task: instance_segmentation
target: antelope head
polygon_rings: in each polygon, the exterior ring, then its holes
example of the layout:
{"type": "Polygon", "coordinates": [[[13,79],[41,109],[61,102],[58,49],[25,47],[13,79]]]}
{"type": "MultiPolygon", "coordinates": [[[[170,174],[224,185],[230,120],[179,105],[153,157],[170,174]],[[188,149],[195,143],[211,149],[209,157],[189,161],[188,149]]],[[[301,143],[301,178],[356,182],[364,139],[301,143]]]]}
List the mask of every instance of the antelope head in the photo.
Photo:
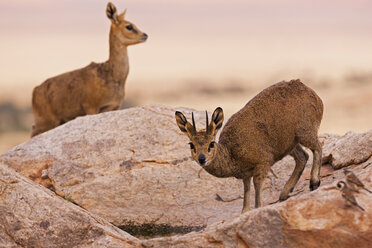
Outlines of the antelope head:
{"type": "Polygon", "coordinates": [[[122,44],[127,46],[137,44],[146,41],[148,37],[148,35],[139,30],[134,24],[126,20],[125,21],[125,17],[126,9],[120,14],[118,14],[115,5],[109,2],[106,8],[106,13],[107,17],[111,20],[111,29],[110,38],[117,40],[122,44]]]}
{"type": "Polygon", "coordinates": [[[177,125],[184,134],[187,135],[190,141],[189,143],[192,157],[200,166],[204,167],[208,165],[213,159],[216,153],[216,136],[223,123],[224,117],[222,108],[218,107],[213,113],[210,123],[208,121],[208,114],[206,110],[206,125],[205,130],[197,131],[196,127],[193,112],[192,115],[192,124],[188,122],[185,116],[180,112],[176,110],[175,116],[177,125]]]}

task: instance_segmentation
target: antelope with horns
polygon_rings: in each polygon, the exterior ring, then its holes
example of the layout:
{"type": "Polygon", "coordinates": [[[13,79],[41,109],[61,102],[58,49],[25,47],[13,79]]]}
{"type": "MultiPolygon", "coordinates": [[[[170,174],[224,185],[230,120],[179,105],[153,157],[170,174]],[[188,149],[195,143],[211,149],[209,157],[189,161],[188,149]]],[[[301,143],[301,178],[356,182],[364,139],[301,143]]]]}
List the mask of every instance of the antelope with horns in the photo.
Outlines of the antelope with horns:
{"type": "Polygon", "coordinates": [[[300,145],[307,147],[313,152],[313,163],[311,172],[310,189],[315,190],[320,186],[321,146],[318,139],[318,131],[323,113],[323,103],[317,94],[299,80],[293,80],[289,82],[281,82],[268,87],[252,99],[239,111],[228,120],[221,133],[218,144],[216,140],[216,135],[221,128],[224,118],[223,111],[219,106],[212,115],[210,123],[208,121],[208,116],[206,112],[206,131],[197,131],[193,115],[192,116],[192,124],[188,122],[185,116],[180,112],[175,113],[176,122],[181,131],[189,137],[191,153],[194,160],[209,173],[217,177],[235,177],[243,180],[244,190],[243,212],[249,210],[249,200],[250,186],[252,176],[255,190],[255,207],[261,207],[261,190],[264,180],[274,163],[289,155],[293,157],[296,163],[295,168],[280,195],[279,200],[286,200],[298,181],[304,169],[309,156],[300,145]]]}
{"type": "Polygon", "coordinates": [[[137,44],[146,41],[148,36],[137,28],[134,24],[124,19],[126,10],[119,15],[115,6],[109,1],[106,9],[106,13],[111,22],[109,38],[109,59],[103,63],[92,63],[83,68],[62,74],[48,79],[40,85],[34,88],[32,98],[32,106],[34,118],[34,123],[31,137],[58,126],[79,116],[94,114],[119,109],[124,99],[125,91],[125,83],[129,70],[127,46],[137,44]]]}

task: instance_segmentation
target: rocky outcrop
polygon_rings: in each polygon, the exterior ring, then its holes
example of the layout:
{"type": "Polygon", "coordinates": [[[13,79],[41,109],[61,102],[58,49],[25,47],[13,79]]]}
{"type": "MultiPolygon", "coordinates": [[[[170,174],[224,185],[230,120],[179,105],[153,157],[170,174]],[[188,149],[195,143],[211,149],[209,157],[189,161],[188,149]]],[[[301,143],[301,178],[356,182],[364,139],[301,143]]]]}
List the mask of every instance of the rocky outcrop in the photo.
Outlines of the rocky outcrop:
{"type": "MultiPolygon", "coordinates": [[[[153,105],[80,118],[40,135],[0,156],[0,161],[25,176],[50,189],[60,196],[71,201],[92,213],[97,214],[115,225],[136,235],[161,235],[174,232],[181,233],[200,230],[209,226],[205,233],[212,229],[211,224],[232,219],[240,215],[242,204],[242,182],[233,178],[222,179],[216,178],[201,170],[199,166],[191,160],[186,137],[179,131],[174,119],[175,109],[153,105]]],[[[322,182],[321,187],[327,187],[343,176],[342,171],[336,169],[347,165],[352,167],[361,162],[367,169],[371,151],[362,147],[368,146],[372,131],[363,134],[349,133],[345,136],[327,135],[320,136],[323,147],[324,164],[321,171],[322,182]],[[343,149],[350,140],[359,145],[354,149],[343,149]],[[358,153],[358,149],[367,151],[358,153]]],[[[263,187],[263,205],[273,204],[278,200],[280,192],[295,166],[292,158],[287,157],[273,166],[274,175],[270,174],[263,187]]],[[[304,173],[291,196],[308,194],[310,168],[312,161],[311,156],[304,173]]],[[[205,112],[195,112],[197,127],[202,129],[205,125],[205,112]]],[[[188,118],[191,114],[191,109],[176,109],[186,113],[188,118]]],[[[281,219],[283,213],[273,207],[266,208],[277,211],[281,219]]],[[[242,216],[260,224],[257,218],[242,216]]],[[[250,203],[253,207],[253,189],[250,203]]],[[[249,216],[259,212],[253,210],[249,216]]],[[[213,224],[217,228],[224,224],[213,224]]],[[[286,207],[287,202],[278,205],[286,207]]],[[[266,231],[267,226],[260,226],[266,231]]]]}
{"type": "MultiPolygon", "coordinates": [[[[242,192],[242,183],[234,178],[218,179],[200,170],[199,166],[191,160],[187,138],[182,135],[175,123],[174,109],[160,106],[148,106],[90,116],[79,118],[38,136],[2,155],[0,161],[36,182],[50,189],[60,196],[70,200],[85,209],[104,218],[117,226],[136,233],[139,228],[150,234],[155,228],[157,233],[188,232],[201,229],[210,223],[240,215],[242,200],[226,202],[217,199],[217,193],[222,196],[226,195],[238,198],[242,192]]],[[[205,112],[196,113],[198,127],[205,127],[205,112]]],[[[191,110],[184,110],[190,114],[191,110]]]]}
{"type": "Polygon", "coordinates": [[[101,218],[92,214],[57,196],[52,192],[37,184],[25,178],[3,164],[0,164],[0,247],[95,247],[139,247],[137,239],[122,231],[101,218]]]}
{"type": "MultiPolygon", "coordinates": [[[[313,192],[299,196],[295,196],[284,202],[249,211],[239,217],[223,222],[216,223],[209,226],[203,231],[198,233],[192,233],[182,236],[154,239],[143,241],[146,246],[155,247],[233,247],[258,247],[295,248],[299,247],[316,248],[329,248],[370,247],[372,240],[372,196],[368,193],[361,193],[356,195],[357,201],[365,208],[364,212],[355,207],[347,206],[339,191],[335,187],[335,182],[313,192]]],[[[362,165],[353,168],[357,175],[368,187],[372,189],[372,166],[362,169],[362,165]]]]}
{"type": "MultiPolygon", "coordinates": [[[[347,166],[353,164],[358,164],[363,162],[369,159],[372,155],[372,130],[365,133],[360,134],[353,132],[347,132],[343,137],[333,135],[329,140],[328,143],[323,152],[323,161],[331,164],[334,169],[339,169],[347,166]]],[[[328,137],[331,137],[329,134],[328,137]]]]}

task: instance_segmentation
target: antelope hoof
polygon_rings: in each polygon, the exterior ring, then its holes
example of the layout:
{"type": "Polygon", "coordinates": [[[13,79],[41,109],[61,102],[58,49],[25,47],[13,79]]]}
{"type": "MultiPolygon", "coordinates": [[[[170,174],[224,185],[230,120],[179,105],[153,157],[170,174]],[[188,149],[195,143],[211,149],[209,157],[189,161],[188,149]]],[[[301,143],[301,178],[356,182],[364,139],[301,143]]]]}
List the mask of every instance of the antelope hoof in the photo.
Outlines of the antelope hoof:
{"type": "Polygon", "coordinates": [[[287,200],[289,198],[289,194],[281,194],[279,198],[280,203],[281,202],[287,200]]]}
{"type": "Polygon", "coordinates": [[[241,213],[243,214],[244,213],[248,211],[249,211],[249,207],[244,207],[246,208],[243,208],[241,213]]]}
{"type": "Polygon", "coordinates": [[[319,181],[315,183],[311,182],[310,183],[310,191],[316,190],[320,185],[320,179],[319,181]]]}

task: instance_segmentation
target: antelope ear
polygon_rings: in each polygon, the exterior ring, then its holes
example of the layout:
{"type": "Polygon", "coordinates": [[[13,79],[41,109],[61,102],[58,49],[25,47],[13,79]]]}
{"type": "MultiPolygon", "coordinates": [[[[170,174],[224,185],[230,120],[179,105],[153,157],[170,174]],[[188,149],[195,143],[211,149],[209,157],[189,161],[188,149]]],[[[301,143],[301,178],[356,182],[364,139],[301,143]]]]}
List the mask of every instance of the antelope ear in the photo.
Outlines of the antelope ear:
{"type": "Polygon", "coordinates": [[[224,118],[224,116],[223,111],[221,107],[217,107],[219,108],[216,108],[212,115],[212,118],[210,123],[208,127],[208,133],[211,135],[216,136],[217,133],[222,126],[224,118]]]}
{"type": "Polygon", "coordinates": [[[188,122],[186,118],[181,112],[177,111],[175,113],[176,122],[180,130],[184,133],[190,138],[196,134],[194,127],[188,122]]]}
{"type": "Polygon", "coordinates": [[[110,19],[113,24],[117,24],[119,23],[119,19],[115,5],[110,2],[108,2],[106,9],[106,14],[109,19],[110,19]]]}
{"type": "Polygon", "coordinates": [[[123,21],[125,20],[125,15],[127,10],[126,9],[119,15],[119,19],[123,21]]]}

